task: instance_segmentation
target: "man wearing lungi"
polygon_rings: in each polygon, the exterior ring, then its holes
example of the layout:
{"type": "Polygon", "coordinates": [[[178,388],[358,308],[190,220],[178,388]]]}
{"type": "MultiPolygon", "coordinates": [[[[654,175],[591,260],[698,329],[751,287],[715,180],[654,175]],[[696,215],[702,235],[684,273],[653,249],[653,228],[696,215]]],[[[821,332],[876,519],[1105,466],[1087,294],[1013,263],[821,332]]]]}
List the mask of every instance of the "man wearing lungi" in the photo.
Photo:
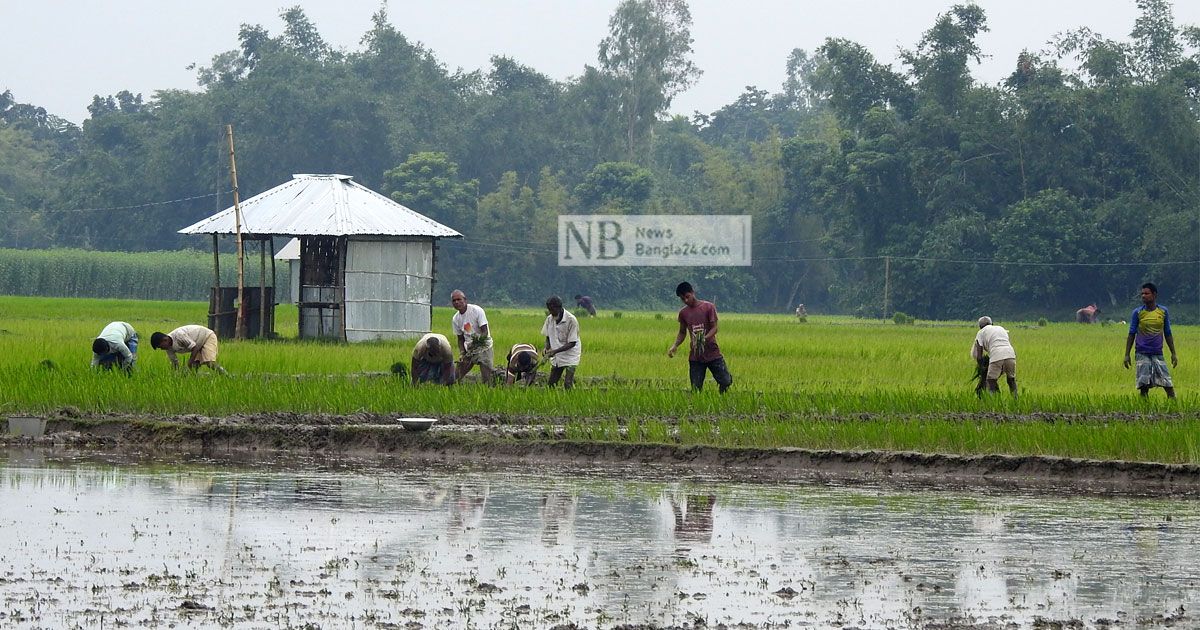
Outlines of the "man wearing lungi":
{"type": "Polygon", "coordinates": [[[1143,305],[1133,310],[1130,321],[1130,327],[1125,349],[1124,368],[1130,368],[1130,350],[1135,348],[1136,366],[1136,385],[1143,397],[1147,396],[1151,387],[1164,387],[1168,398],[1176,398],[1172,380],[1163,356],[1163,340],[1172,353],[1171,360],[1172,367],[1177,367],[1178,361],[1170,325],[1169,314],[1165,307],[1157,304],[1157,288],[1155,284],[1148,282],[1141,286],[1141,297],[1143,305]]]}
{"type": "Polygon", "coordinates": [[[182,353],[189,354],[188,366],[194,370],[204,365],[217,372],[224,374],[227,372],[217,363],[218,347],[218,339],[215,332],[201,325],[186,325],[172,330],[168,335],[157,331],[151,335],[152,347],[166,351],[173,367],[178,369],[179,365],[177,354],[182,353]]]}

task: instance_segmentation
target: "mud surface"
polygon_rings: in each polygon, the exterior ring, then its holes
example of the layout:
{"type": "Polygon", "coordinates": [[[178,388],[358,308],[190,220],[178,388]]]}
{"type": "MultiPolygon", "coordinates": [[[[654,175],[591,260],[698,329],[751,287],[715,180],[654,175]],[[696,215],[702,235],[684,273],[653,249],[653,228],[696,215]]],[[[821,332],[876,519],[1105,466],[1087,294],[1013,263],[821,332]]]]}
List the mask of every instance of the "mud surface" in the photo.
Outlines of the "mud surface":
{"type": "Polygon", "coordinates": [[[1178,499],[1080,496],[1019,492],[905,490],[877,485],[767,481],[733,482],[717,471],[681,478],[641,465],[519,465],[490,459],[416,462],[406,457],[336,457],[327,452],[230,451],[220,456],[120,450],[0,447],[0,627],[477,628],[1185,628],[1199,625],[1200,575],[1193,558],[1200,529],[1200,502],[1178,499]]]}
{"type": "Polygon", "coordinates": [[[542,462],[570,465],[638,465],[682,475],[716,472],[728,480],[829,480],[841,483],[885,483],[902,487],[979,487],[1076,493],[1151,496],[1200,496],[1200,466],[1040,457],[968,456],[898,452],[821,451],[789,448],[773,449],[731,448],[566,441],[563,427],[567,419],[483,415],[439,421],[429,432],[405,431],[397,418],[367,414],[344,416],[276,414],[216,418],[192,415],[164,417],[86,416],[67,409],[50,418],[43,439],[0,437],[0,443],[114,447],[143,451],[167,451],[228,456],[238,452],[317,454],[322,456],[454,462],[458,461],[511,463],[542,462]]]}

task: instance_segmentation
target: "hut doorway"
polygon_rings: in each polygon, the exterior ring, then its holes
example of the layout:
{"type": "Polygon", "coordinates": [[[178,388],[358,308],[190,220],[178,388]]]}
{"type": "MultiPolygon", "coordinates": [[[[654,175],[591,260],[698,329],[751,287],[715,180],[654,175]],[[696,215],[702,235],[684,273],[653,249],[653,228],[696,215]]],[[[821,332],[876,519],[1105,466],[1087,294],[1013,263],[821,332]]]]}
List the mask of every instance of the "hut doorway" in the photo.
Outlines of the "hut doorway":
{"type": "Polygon", "coordinates": [[[304,338],[328,338],[345,339],[343,308],[345,289],[345,259],[346,241],[345,237],[321,236],[306,236],[300,238],[300,278],[298,300],[300,336],[304,338]]]}

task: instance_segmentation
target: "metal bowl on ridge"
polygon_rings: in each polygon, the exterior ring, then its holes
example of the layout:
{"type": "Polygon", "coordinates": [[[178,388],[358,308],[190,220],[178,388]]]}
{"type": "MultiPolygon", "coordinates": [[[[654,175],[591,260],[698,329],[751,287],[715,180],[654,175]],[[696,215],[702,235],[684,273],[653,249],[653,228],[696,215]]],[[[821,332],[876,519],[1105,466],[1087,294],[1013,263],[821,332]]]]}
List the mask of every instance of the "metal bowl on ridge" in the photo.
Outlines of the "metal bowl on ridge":
{"type": "Polygon", "coordinates": [[[39,437],[44,435],[47,422],[46,418],[26,416],[13,416],[8,418],[7,425],[7,431],[9,435],[39,437]]]}
{"type": "Polygon", "coordinates": [[[424,431],[429,429],[438,420],[434,418],[400,418],[399,421],[404,428],[409,431],[424,431]]]}

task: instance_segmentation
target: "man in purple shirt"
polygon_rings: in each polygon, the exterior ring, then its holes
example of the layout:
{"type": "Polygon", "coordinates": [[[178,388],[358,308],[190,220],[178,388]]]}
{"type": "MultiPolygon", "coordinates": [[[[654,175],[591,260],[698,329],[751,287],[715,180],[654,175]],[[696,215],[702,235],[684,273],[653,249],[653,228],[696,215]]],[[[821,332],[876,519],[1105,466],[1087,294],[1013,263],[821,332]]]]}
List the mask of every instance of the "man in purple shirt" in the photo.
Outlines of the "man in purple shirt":
{"type": "Polygon", "coordinates": [[[576,294],[574,297],[578,306],[586,310],[589,317],[595,317],[597,313],[592,298],[586,295],[576,294]]]}
{"type": "Polygon", "coordinates": [[[692,388],[698,392],[702,389],[707,371],[711,371],[721,393],[726,392],[734,379],[728,370],[717,343],[718,321],[716,308],[713,303],[697,299],[692,285],[686,281],[677,285],[676,294],[685,306],[678,312],[679,331],[675,341],[668,351],[668,357],[672,357],[686,337],[690,341],[689,361],[689,373],[692,388]]]}
{"type": "Polygon", "coordinates": [[[1128,369],[1130,365],[1130,350],[1136,348],[1136,385],[1143,397],[1147,396],[1151,387],[1160,386],[1164,388],[1169,398],[1176,398],[1172,380],[1163,357],[1163,340],[1172,352],[1172,367],[1177,367],[1178,361],[1170,324],[1169,315],[1165,307],[1157,304],[1157,286],[1148,282],[1141,286],[1141,297],[1143,304],[1132,312],[1125,350],[1124,367],[1128,369]]]}

